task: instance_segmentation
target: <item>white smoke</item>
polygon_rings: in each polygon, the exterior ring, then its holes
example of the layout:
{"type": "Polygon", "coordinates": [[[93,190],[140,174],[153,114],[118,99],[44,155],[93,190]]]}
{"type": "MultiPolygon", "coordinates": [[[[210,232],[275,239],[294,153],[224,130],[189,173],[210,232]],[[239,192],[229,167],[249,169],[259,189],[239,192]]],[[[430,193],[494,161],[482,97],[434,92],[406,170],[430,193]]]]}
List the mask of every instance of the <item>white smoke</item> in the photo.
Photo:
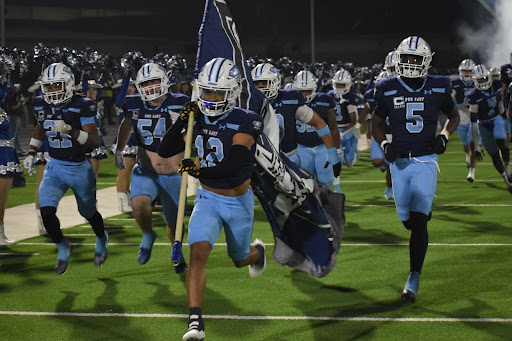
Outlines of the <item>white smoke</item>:
{"type": "MultiPolygon", "coordinates": [[[[495,17],[493,17],[479,29],[475,30],[468,25],[463,25],[459,28],[458,32],[461,39],[461,50],[468,54],[467,58],[476,54],[480,56],[480,60],[474,60],[478,64],[484,64],[490,67],[499,67],[504,64],[510,63],[510,55],[512,51],[512,23],[510,19],[512,16],[512,0],[496,0],[494,9],[495,17]]],[[[486,11],[483,6],[479,8],[483,11],[486,11]]]]}

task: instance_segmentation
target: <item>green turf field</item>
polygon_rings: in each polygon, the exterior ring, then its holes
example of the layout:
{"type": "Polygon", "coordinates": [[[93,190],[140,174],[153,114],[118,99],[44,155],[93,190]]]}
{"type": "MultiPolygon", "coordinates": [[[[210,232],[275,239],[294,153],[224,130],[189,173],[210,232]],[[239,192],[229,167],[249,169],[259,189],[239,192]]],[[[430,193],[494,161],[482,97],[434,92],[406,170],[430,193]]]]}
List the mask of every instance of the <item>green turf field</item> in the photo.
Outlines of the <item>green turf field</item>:
{"type": "MultiPolygon", "coordinates": [[[[416,304],[402,304],[400,294],[408,273],[408,231],[403,228],[390,201],[384,199],[384,174],[370,164],[369,151],[362,152],[360,159],[353,169],[342,169],[342,188],[347,196],[345,233],[335,269],[326,278],[318,279],[286,267],[279,267],[271,258],[273,238],[264,213],[257,203],[254,235],[267,243],[267,269],[263,276],[251,280],[247,268],[236,269],[227,255],[223,236],[213,250],[207,266],[208,281],[203,309],[208,340],[511,340],[512,336],[512,198],[487,155],[476,171],[476,183],[466,182],[467,171],[460,142],[453,136],[444,155],[440,156],[441,171],[429,229],[430,241],[416,304]]],[[[131,215],[120,215],[106,220],[111,238],[108,258],[102,269],[95,268],[93,262],[95,236],[89,225],[83,224],[64,231],[74,244],[68,271],[62,277],[55,274],[56,247],[43,237],[33,238],[8,247],[0,247],[0,340],[180,340],[187,327],[188,309],[184,275],[175,274],[170,261],[171,248],[165,235],[161,209],[157,208],[154,221],[158,235],[151,260],[144,266],[137,264],[137,252],[141,234],[131,215]]],[[[8,203],[9,207],[32,202],[36,178],[27,176],[27,187],[12,189],[8,203]]],[[[113,185],[115,180],[114,158],[110,157],[104,163],[98,187],[113,185]]],[[[188,246],[183,249],[188,259],[188,246]]]]}

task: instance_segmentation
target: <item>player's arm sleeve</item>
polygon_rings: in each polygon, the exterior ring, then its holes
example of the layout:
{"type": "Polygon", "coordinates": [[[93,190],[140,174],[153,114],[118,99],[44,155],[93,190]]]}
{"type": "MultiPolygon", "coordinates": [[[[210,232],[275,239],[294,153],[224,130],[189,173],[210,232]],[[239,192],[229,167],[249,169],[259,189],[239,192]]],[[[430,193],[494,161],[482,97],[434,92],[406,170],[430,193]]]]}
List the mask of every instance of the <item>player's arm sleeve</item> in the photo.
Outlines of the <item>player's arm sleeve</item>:
{"type": "Polygon", "coordinates": [[[160,144],[157,152],[160,157],[166,158],[171,157],[180,153],[185,150],[185,142],[183,138],[183,134],[187,125],[187,121],[179,119],[167,130],[160,144]]]}
{"type": "Polygon", "coordinates": [[[242,167],[252,156],[251,151],[245,146],[236,144],[231,146],[229,155],[214,167],[206,167],[200,168],[200,177],[209,178],[227,178],[232,176],[236,174],[242,167]]]}
{"type": "Polygon", "coordinates": [[[116,107],[121,108],[123,103],[123,101],[125,98],[129,87],[130,81],[130,75],[128,74],[123,77],[122,83],[118,94],[116,98],[115,103],[116,107]]]}

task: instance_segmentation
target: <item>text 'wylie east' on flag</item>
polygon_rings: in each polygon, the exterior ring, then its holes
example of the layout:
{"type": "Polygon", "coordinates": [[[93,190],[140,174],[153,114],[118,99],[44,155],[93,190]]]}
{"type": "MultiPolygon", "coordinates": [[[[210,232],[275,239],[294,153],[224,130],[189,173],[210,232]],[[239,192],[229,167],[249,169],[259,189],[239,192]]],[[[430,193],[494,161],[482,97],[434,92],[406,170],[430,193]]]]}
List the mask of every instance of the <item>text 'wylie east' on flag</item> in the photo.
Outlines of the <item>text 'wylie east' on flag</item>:
{"type": "Polygon", "coordinates": [[[262,137],[257,141],[256,160],[257,165],[253,177],[252,187],[266,213],[274,233],[275,243],[273,258],[279,265],[287,265],[317,277],[322,277],[328,274],[334,267],[344,227],[344,195],[333,192],[309,179],[309,187],[304,179],[305,175],[283,154],[278,152],[278,125],[273,111],[261,92],[254,87],[251,76],[241,45],[234,21],[224,0],[206,0],[203,19],[199,33],[199,39],[195,70],[196,77],[204,65],[213,58],[222,57],[233,60],[242,75],[242,92],[239,102],[240,107],[253,110],[264,117],[265,128],[262,137]]]}

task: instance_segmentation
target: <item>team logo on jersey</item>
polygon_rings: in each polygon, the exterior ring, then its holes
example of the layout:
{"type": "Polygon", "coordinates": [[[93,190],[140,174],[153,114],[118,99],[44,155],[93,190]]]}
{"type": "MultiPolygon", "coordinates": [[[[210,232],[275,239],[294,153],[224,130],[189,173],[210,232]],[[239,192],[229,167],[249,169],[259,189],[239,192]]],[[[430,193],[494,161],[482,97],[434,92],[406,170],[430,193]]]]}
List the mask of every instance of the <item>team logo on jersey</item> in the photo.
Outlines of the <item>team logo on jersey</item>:
{"type": "Polygon", "coordinates": [[[221,130],[225,130],[226,129],[226,125],[222,124],[219,124],[218,129],[221,130]]]}
{"type": "Polygon", "coordinates": [[[258,121],[253,121],[253,126],[255,130],[260,130],[262,125],[262,122],[258,121]]]}
{"type": "Polygon", "coordinates": [[[394,108],[396,109],[400,108],[404,108],[405,106],[405,101],[403,96],[399,97],[395,97],[393,98],[394,108]]]}
{"type": "Polygon", "coordinates": [[[138,120],[138,111],[133,111],[132,114],[132,119],[134,120],[138,120]]]}
{"type": "Polygon", "coordinates": [[[89,110],[92,111],[96,111],[97,109],[96,108],[96,104],[93,104],[89,106],[89,110]]]}

